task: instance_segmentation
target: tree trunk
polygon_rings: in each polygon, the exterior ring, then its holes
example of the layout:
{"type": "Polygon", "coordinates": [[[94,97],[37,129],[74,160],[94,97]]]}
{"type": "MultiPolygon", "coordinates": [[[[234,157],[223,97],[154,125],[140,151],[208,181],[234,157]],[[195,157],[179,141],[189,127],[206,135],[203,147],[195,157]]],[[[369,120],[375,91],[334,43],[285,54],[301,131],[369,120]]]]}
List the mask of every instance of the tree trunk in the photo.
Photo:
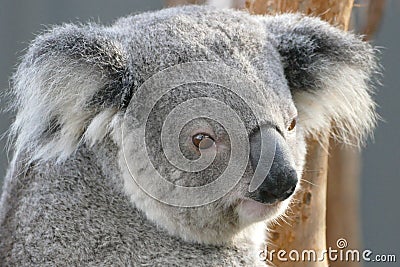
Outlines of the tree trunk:
{"type": "MultiPolygon", "coordinates": [[[[335,247],[338,239],[342,238],[346,239],[348,245],[347,249],[361,249],[362,245],[361,235],[360,204],[360,177],[361,159],[360,152],[356,149],[350,146],[339,144],[331,139],[330,144],[331,149],[330,152],[328,174],[327,216],[327,244],[331,247],[335,247]]],[[[366,23],[362,30],[365,40],[370,40],[379,27],[383,15],[385,4],[385,0],[369,0],[367,5],[360,5],[359,8],[364,8],[367,16],[366,23]]],[[[336,262],[331,266],[336,267],[357,267],[363,265],[358,262],[336,262]]]]}
{"type": "Polygon", "coordinates": [[[326,249],[326,241],[325,237],[326,229],[325,219],[326,209],[326,194],[327,180],[328,154],[326,150],[328,143],[328,134],[322,139],[326,141],[323,145],[314,140],[308,140],[308,150],[304,174],[302,181],[302,188],[295,196],[296,201],[290,206],[290,210],[287,220],[281,220],[272,227],[270,231],[270,236],[268,250],[269,252],[283,250],[287,253],[284,258],[289,259],[287,262],[281,261],[277,258],[275,252],[275,257],[270,256],[271,262],[276,266],[305,266],[309,267],[318,266],[328,266],[327,259],[319,260],[322,251],[326,249]],[[302,251],[313,249],[316,252],[315,257],[301,261],[302,251]],[[299,255],[293,254],[292,257],[289,253],[293,250],[299,251],[299,255]],[[299,262],[293,263],[297,258],[299,262]]]}
{"type": "Polygon", "coordinates": [[[300,12],[309,15],[317,16],[324,20],[328,21],[332,24],[341,28],[347,30],[349,25],[351,12],[354,0],[246,0],[246,6],[249,12],[256,14],[270,14],[286,12],[300,12]]]}
{"type": "MultiPolygon", "coordinates": [[[[329,247],[336,248],[339,239],[345,239],[347,243],[346,249],[361,249],[359,209],[359,201],[360,195],[359,191],[360,185],[360,152],[353,147],[347,145],[339,144],[334,140],[330,139],[330,154],[328,166],[328,184],[327,207],[327,243],[329,247]]],[[[354,267],[361,266],[361,263],[354,261],[344,262],[346,261],[337,261],[332,264],[333,267],[354,267]]]]}
{"type": "MultiPolygon", "coordinates": [[[[268,249],[283,250],[288,253],[292,250],[298,251],[301,255],[304,250],[312,250],[319,252],[326,250],[326,216],[328,216],[328,237],[330,247],[336,248],[336,240],[340,238],[349,238],[355,246],[359,246],[358,189],[358,169],[359,155],[350,149],[344,150],[337,148],[332,151],[329,161],[330,177],[328,184],[328,150],[323,148],[328,147],[329,141],[328,133],[326,133],[320,144],[312,140],[308,140],[308,152],[305,169],[302,181],[302,189],[295,197],[296,201],[291,205],[290,215],[287,222],[280,220],[271,230],[271,244],[268,249]],[[347,179],[354,179],[348,183],[347,179]],[[325,213],[328,206],[328,214],[325,213]]],[[[347,31],[354,0],[345,0],[341,1],[333,0],[246,0],[246,6],[249,12],[257,14],[271,14],[285,12],[300,12],[310,15],[318,16],[334,25],[347,31]]],[[[326,258],[323,262],[318,260],[295,262],[296,266],[329,266],[326,258]]],[[[275,256],[271,262],[277,266],[293,266],[293,261],[282,262],[275,256]]],[[[350,266],[348,262],[335,262],[333,266],[350,266]]],[[[356,262],[353,266],[360,265],[356,262]]]]}

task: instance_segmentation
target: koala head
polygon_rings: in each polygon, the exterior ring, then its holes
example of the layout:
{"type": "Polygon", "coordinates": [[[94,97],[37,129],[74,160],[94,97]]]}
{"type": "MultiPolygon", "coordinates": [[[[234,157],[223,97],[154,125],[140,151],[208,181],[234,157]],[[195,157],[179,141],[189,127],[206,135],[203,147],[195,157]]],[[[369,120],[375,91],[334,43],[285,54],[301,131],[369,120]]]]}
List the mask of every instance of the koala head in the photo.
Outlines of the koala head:
{"type": "Polygon", "coordinates": [[[370,95],[370,77],[376,70],[374,52],[370,45],[351,34],[343,32],[318,19],[295,14],[286,14],[275,16],[253,16],[243,12],[192,6],[175,8],[123,18],[108,27],[91,24],[78,26],[69,24],[57,27],[37,38],[32,44],[14,78],[14,90],[17,100],[18,114],[13,129],[16,139],[16,151],[26,150],[32,154],[32,160],[45,161],[53,157],[62,162],[83,145],[94,148],[111,142],[116,154],[99,155],[102,167],[116,164],[118,172],[113,174],[122,185],[124,192],[138,209],[142,210],[151,221],[173,234],[188,240],[209,243],[227,242],[254,223],[272,219],[282,213],[288,205],[294,192],[299,189],[306,151],[305,137],[318,138],[319,134],[333,129],[334,136],[339,140],[359,144],[375,124],[375,107],[370,95]]]}

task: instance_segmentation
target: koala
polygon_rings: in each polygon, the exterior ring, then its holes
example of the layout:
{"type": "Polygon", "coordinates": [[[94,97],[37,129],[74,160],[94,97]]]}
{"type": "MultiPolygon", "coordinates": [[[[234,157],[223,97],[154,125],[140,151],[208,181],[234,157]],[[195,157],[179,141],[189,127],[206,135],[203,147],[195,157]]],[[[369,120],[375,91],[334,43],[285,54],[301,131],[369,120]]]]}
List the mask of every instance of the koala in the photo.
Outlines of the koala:
{"type": "Polygon", "coordinates": [[[378,69],[374,48],[353,34],[344,32],[319,19],[298,14],[284,14],[273,16],[258,16],[235,10],[217,10],[209,7],[186,6],[172,8],[125,17],[108,26],[93,24],[66,24],[47,30],[31,43],[12,79],[12,105],[17,114],[11,129],[13,156],[5,180],[0,205],[0,263],[5,266],[264,266],[258,255],[264,243],[267,224],[283,214],[298,190],[307,150],[305,138],[318,139],[322,133],[330,131],[338,140],[359,146],[376,124],[375,104],[372,98],[373,78],[378,69]]]}

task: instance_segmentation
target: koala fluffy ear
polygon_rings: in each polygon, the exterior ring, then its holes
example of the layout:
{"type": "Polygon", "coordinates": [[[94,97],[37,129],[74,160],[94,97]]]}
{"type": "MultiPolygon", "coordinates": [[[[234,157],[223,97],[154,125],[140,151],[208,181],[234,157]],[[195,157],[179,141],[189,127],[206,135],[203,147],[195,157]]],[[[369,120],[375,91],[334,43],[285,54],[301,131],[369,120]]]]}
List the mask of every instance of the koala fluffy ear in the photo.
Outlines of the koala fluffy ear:
{"type": "Polygon", "coordinates": [[[340,141],[352,144],[360,145],[375,125],[377,116],[375,112],[375,104],[371,97],[372,89],[371,77],[377,73],[377,64],[373,49],[368,43],[364,42],[357,36],[340,30],[317,18],[312,18],[297,14],[285,14],[267,18],[267,28],[272,35],[281,57],[285,75],[299,113],[299,123],[304,129],[307,135],[317,138],[320,132],[333,127],[333,135],[340,141]]]}
{"type": "Polygon", "coordinates": [[[16,120],[11,129],[12,136],[16,136],[15,145],[16,153],[23,151],[31,154],[33,160],[51,158],[63,159],[73,152],[82,140],[92,144],[107,135],[112,118],[125,103],[131,87],[131,80],[124,51],[122,47],[113,36],[95,25],[78,26],[74,25],[64,25],[39,36],[34,40],[13,77],[12,90],[14,97],[13,107],[17,110],[16,120]]]}

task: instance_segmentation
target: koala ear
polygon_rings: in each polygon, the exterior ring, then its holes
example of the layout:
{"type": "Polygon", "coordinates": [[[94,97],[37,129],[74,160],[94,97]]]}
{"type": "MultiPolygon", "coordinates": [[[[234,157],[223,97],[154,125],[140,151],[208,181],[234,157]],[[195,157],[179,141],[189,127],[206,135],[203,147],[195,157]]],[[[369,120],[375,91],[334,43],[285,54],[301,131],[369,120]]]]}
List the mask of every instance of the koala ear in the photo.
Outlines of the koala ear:
{"type": "Polygon", "coordinates": [[[131,87],[131,80],[124,51],[121,45],[112,36],[98,26],[94,25],[81,26],[71,25],[63,25],[37,37],[24,57],[13,79],[14,107],[17,111],[16,119],[11,130],[12,136],[16,136],[15,145],[16,154],[22,150],[29,152],[33,159],[57,158],[62,160],[74,151],[82,140],[93,143],[107,135],[112,118],[125,103],[131,87]]]}
{"type": "Polygon", "coordinates": [[[341,141],[359,145],[374,126],[376,122],[375,104],[371,97],[372,89],[371,76],[377,72],[377,64],[373,49],[370,45],[354,35],[340,30],[317,18],[306,17],[299,14],[285,14],[267,18],[267,28],[271,33],[281,57],[285,75],[299,113],[299,122],[307,134],[317,138],[320,132],[332,128],[334,136],[341,141]]]}

